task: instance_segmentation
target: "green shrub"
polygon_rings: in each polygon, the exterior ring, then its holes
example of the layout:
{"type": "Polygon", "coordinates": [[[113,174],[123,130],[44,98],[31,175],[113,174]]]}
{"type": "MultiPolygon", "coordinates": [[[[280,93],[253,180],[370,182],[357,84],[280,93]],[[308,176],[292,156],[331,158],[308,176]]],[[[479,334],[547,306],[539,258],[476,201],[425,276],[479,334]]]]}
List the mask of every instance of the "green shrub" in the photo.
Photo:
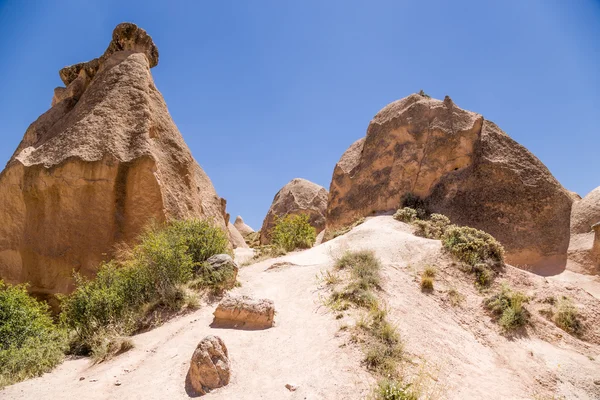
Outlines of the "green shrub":
{"type": "Polygon", "coordinates": [[[473,228],[467,227],[449,226],[442,238],[443,246],[455,257],[459,260],[469,265],[474,266],[478,264],[487,262],[499,264],[503,264],[504,249],[500,243],[487,233],[473,228]]]}
{"type": "Polygon", "coordinates": [[[373,400],[418,400],[418,395],[413,392],[410,384],[404,384],[403,382],[393,379],[386,378],[379,381],[377,386],[374,391],[373,396],[373,400]]]}
{"type": "Polygon", "coordinates": [[[272,244],[288,251],[292,251],[296,249],[302,249],[312,247],[316,239],[316,229],[309,224],[309,216],[302,214],[300,215],[288,215],[282,218],[277,219],[272,232],[272,244]]]}
{"type": "Polygon", "coordinates": [[[0,280],[0,388],[5,386],[49,371],[62,361],[66,344],[66,334],[54,324],[47,304],[40,302],[28,295],[25,285],[11,286],[0,280]]]}
{"type": "Polygon", "coordinates": [[[579,313],[577,309],[569,298],[564,297],[559,299],[556,313],[554,315],[554,321],[558,327],[571,334],[578,335],[583,331],[583,326],[580,320],[579,313]]]}
{"type": "Polygon", "coordinates": [[[405,208],[398,209],[393,216],[393,218],[399,221],[407,223],[410,223],[414,222],[417,218],[417,212],[415,209],[408,207],[403,207],[405,208]]]}
{"type": "Polygon", "coordinates": [[[504,330],[509,331],[525,325],[529,319],[529,312],[524,308],[523,303],[528,301],[527,297],[522,293],[517,291],[512,291],[508,286],[502,286],[501,290],[484,301],[485,306],[495,315],[499,317],[498,322],[504,330]]]}
{"type": "Polygon", "coordinates": [[[402,196],[400,204],[401,208],[405,208],[407,207],[415,210],[417,214],[417,219],[426,219],[430,213],[427,206],[425,201],[418,196],[414,195],[415,194],[409,192],[402,196]]]}
{"type": "Polygon", "coordinates": [[[441,214],[432,213],[429,220],[418,220],[413,223],[417,228],[416,235],[419,236],[432,239],[441,239],[444,234],[448,228],[451,224],[449,218],[441,214]]]}
{"type": "Polygon", "coordinates": [[[171,222],[162,226],[155,226],[147,230],[140,238],[140,243],[129,253],[129,258],[119,263],[113,261],[101,265],[96,277],[91,280],[86,280],[76,274],[76,288],[73,293],[62,298],[61,323],[71,331],[71,351],[79,354],[102,353],[102,348],[111,336],[126,336],[136,332],[145,316],[142,308],[153,309],[162,307],[176,312],[186,301],[182,287],[195,276],[200,276],[200,282],[195,286],[212,288],[221,284],[227,271],[217,271],[211,274],[203,265],[204,261],[212,255],[229,251],[223,231],[205,221],[195,220],[171,222]]]}
{"type": "Polygon", "coordinates": [[[168,235],[172,235],[187,248],[187,252],[192,258],[195,267],[199,266],[209,258],[216,254],[231,254],[229,247],[229,241],[225,232],[212,224],[207,220],[191,219],[189,220],[179,220],[173,221],[168,225],[166,230],[168,235]]]}

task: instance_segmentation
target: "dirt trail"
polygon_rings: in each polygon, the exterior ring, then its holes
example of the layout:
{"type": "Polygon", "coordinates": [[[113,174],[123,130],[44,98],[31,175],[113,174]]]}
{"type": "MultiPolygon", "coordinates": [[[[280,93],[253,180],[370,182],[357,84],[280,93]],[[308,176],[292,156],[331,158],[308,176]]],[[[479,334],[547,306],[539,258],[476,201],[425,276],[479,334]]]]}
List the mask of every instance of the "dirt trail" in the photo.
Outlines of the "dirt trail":
{"type": "MultiPolygon", "coordinates": [[[[232,362],[232,379],[230,384],[206,395],[205,399],[364,399],[375,381],[361,365],[361,349],[350,343],[350,333],[339,331],[340,324],[352,324],[354,316],[347,315],[339,321],[321,304],[327,290],[317,276],[332,266],[333,258],[347,250],[372,249],[383,262],[384,288],[382,296],[388,307],[391,320],[399,326],[409,361],[405,371],[408,377],[416,375],[427,378],[426,392],[445,399],[530,399],[553,395],[574,399],[600,398],[600,346],[575,339],[536,316],[536,326],[520,336],[510,338],[502,335],[497,326],[481,308],[481,294],[473,286],[472,281],[448,262],[439,242],[414,236],[410,227],[387,216],[371,218],[347,234],[312,249],[241,268],[239,275],[242,286],[233,292],[274,299],[277,311],[275,328],[254,331],[210,328],[215,305],[204,305],[202,309],[171,321],[154,330],[134,337],[135,348],[111,361],[93,366],[85,359],[67,361],[50,374],[9,387],[0,393],[1,399],[186,399],[184,384],[190,358],[197,343],[205,336],[211,334],[221,336],[228,347],[232,362]],[[429,295],[420,292],[418,281],[420,270],[425,265],[435,265],[439,270],[434,293],[429,295]],[[464,298],[460,306],[453,307],[447,302],[450,288],[459,291],[464,298]],[[289,383],[300,387],[294,392],[288,391],[284,386],[289,383]],[[270,268],[274,263],[284,261],[291,264],[270,268]]],[[[563,282],[552,282],[509,267],[503,278],[522,286],[527,294],[562,289],[563,282]]],[[[600,310],[598,301],[580,289],[569,289],[573,297],[600,310]]]]}

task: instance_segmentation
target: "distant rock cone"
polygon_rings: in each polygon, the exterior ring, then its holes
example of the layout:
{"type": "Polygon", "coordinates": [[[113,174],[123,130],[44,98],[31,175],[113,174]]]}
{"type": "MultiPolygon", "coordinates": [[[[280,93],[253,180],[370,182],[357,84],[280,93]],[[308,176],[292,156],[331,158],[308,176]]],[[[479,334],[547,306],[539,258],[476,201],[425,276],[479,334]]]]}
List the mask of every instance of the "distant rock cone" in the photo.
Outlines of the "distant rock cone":
{"type": "Polygon", "coordinates": [[[335,167],[329,193],[327,216],[327,231],[350,225],[358,219],[377,212],[392,211],[399,207],[404,196],[410,193],[422,199],[430,211],[447,215],[454,223],[484,230],[496,237],[507,248],[507,262],[544,274],[558,273],[565,267],[568,244],[572,197],[551,174],[541,161],[507,135],[497,126],[480,115],[460,108],[447,96],[442,102],[416,93],[388,105],[377,114],[369,125],[366,137],[352,144],[335,167]]]}
{"type": "Polygon", "coordinates": [[[245,237],[250,234],[255,232],[253,228],[252,228],[244,222],[241,216],[237,216],[234,223],[235,228],[238,230],[241,235],[245,237]]]}
{"type": "Polygon", "coordinates": [[[295,178],[283,187],[275,196],[271,206],[264,220],[260,233],[260,244],[269,244],[271,240],[271,233],[275,223],[276,217],[283,217],[287,215],[304,214],[309,216],[309,222],[316,230],[317,234],[325,228],[325,214],[327,207],[327,201],[328,193],[326,189],[321,186],[302,178],[295,178]]]}
{"type": "Polygon", "coordinates": [[[0,177],[0,278],[12,283],[29,282],[31,291],[40,294],[64,293],[72,290],[72,274],[74,270],[86,276],[93,276],[101,262],[111,258],[113,246],[118,242],[133,242],[150,221],[164,221],[169,218],[206,217],[225,230],[224,207],[210,180],[194,159],[170,116],[163,98],[155,86],[149,69],[158,64],[158,51],[150,36],[134,24],[124,23],[115,28],[112,41],[104,54],[98,59],[64,68],[59,73],[66,87],[56,89],[51,108],[32,124],[0,177]]]}

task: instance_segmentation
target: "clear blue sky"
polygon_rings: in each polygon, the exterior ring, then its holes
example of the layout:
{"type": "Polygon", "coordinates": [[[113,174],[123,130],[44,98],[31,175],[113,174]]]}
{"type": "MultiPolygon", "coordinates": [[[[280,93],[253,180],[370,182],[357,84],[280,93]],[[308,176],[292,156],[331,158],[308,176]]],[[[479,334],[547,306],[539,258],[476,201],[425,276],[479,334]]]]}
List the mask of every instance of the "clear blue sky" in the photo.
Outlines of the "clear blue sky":
{"type": "Polygon", "coordinates": [[[566,188],[584,195],[600,183],[600,0],[412,1],[351,1],[347,0],[285,1],[102,1],[68,0],[44,1],[0,0],[0,115],[1,119],[0,162],[3,166],[20,141],[28,125],[49,108],[54,87],[61,85],[59,68],[100,56],[110,41],[112,29],[120,22],[131,21],[149,31],[160,51],[160,64],[152,70],[158,89],[163,93],[173,118],[199,163],[211,178],[219,194],[227,199],[233,219],[239,213],[257,230],[277,190],[294,177],[303,177],[328,188],[335,163],[351,143],[364,135],[369,121],[385,104],[422,89],[437,99],[449,94],[458,106],[483,114],[541,159],[566,188]]]}

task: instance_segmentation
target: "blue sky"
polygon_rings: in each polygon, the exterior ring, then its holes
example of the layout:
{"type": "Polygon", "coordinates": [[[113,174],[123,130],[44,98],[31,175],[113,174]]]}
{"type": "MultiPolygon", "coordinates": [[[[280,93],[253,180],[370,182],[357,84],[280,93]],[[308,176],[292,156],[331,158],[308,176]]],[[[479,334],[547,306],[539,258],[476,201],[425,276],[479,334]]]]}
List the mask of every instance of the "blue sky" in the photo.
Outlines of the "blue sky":
{"type": "Polygon", "coordinates": [[[370,120],[385,104],[422,89],[437,99],[449,94],[458,106],[483,114],[539,157],[566,188],[584,195],[600,183],[600,0],[412,1],[307,1],[74,1],[0,1],[0,115],[1,119],[0,164],[4,165],[20,141],[28,125],[49,108],[54,87],[62,85],[57,72],[61,67],[100,56],[108,44],[115,24],[131,20],[148,31],[160,51],[160,64],[152,70],[157,86],[164,96],[171,114],[194,155],[211,178],[219,194],[227,199],[232,219],[239,213],[257,230],[277,190],[294,177],[303,177],[328,188],[335,163],[351,143],[364,135],[370,120]]]}

